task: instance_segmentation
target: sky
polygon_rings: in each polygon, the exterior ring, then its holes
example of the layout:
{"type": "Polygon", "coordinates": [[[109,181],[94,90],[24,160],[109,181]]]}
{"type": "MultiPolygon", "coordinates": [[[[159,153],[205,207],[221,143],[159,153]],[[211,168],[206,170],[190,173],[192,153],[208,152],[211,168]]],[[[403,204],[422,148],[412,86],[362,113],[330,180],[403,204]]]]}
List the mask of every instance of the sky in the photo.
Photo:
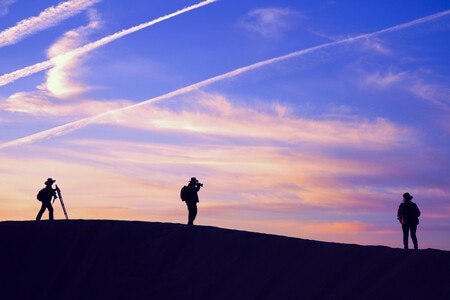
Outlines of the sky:
{"type": "MultiPolygon", "coordinates": [[[[57,180],[70,219],[110,219],[187,223],[187,209],[179,197],[179,190],[195,175],[204,186],[199,193],[200,202],[196,224],[275,234],[330,242],[403,247],[401,228],[395,216],[404,192],[410,192],[422,213],[418,230],[419,248],[450,249],[450,2],[443,0],[419,1],[382,0],[378,1],[323,0],[309,1],[222,0],[190,1],[86,0],[50,1],[0,0],[0,220],[34,220],[40,206],[35,196],[49,176],[57,180]]],[[[55,202],[55,219],[65,219],[60,203],[55,202]]]]}

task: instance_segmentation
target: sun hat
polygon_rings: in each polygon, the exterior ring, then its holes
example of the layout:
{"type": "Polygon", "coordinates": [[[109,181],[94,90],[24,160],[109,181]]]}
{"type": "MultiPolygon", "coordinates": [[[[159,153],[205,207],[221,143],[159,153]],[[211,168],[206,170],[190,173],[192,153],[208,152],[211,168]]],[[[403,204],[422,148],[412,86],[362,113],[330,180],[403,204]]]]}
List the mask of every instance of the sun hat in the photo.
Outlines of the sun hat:
{"type": "Polygon", "coordinates": [[[53,178],[48,178],[46,182],[43,184],[48,185],[52,185],[56,180],[51,179],[53,178]]]}
{"type": "Polygon", "coordinates": [[[404,199],[407,200],[412,200],[413,199],[413,195],[412,197],[409,193],[404,193],[403,196],[404,199]]]}

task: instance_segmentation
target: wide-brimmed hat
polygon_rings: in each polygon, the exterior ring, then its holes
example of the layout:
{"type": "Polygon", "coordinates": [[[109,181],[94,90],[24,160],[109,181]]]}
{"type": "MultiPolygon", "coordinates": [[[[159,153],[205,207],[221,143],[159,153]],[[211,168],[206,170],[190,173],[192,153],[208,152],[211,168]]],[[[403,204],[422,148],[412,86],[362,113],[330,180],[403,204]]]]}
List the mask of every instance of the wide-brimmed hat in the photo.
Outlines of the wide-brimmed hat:
{"type": "Polygon", "coordinates": [[[197,183],[199,181],[195,178],[197,177],[191,177],[190,183],[191,182],[197,183]]]}
{"type": "Polygon", "coordinates": [[[46,182],[43,184],[48,185],[52,185],[56,180],[51,179],[53,178],[48,178],[46,182]]]}
{"type": "Polygon", "coordinates": [[[404,193],[403,196],[404,199],[407,200],[412,200],[413,199],[413,195],[412,197],[409,193],[404,193]]]}

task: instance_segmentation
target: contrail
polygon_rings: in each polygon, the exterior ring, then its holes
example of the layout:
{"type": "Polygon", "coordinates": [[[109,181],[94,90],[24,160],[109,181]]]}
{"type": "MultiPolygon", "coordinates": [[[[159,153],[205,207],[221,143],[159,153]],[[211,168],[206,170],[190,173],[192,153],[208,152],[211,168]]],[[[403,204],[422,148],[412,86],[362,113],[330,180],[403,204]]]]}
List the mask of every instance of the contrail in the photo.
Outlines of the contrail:
{"type": "Polygon", "coordinates": [[[101,0],[70,0],[48,8],[43,11],[37,16],[26,19],[19,22],[14,26],[6,29],[0,32],[0,47],[10,45],[38,31],[51,27],[68,18],[79,13],[99,1],[101,0]]]}
{"type": "Polygon", "coordinates": [[[106,116],[132,109],[137,107],[171,98],[172,97],[190,92],[219,81],[234,77],[249,71],[268,65],[295,57],[340,44],[349,43],[359,40],[372,37],[384,33],[392,32],[413,26],[450,14],[450,10],[435,14],[409,22],[398,25],[370,33],[347,38],[341,40],[323,44],[291,53],[286,55],[277,57],[246,66],[208,79],[182,88],[163,95],[146,100],[142,102],[125,107],[108,111],[94,116],[81,119],[34,134],[11,141],[0,144],[0,149],[34,142],[43,139],[66,134],[94,123],[106,116]]]}
{"type": "Polygon", "coordinates": [[[54,66],[56,61],[66,56],[75,56],[84,54],[95,49],[127,35],[176,16],[212,3],[218,0],[207,0],[197,4],[187,7],[170,14],[158,18],[153,20],[121,31],[105,37],[101,39],[52,58],[46,61],[11,72],[0,76],[0,86],[2,86],[12,82],[20,78],[25,77],[50,68],[54,66]]]}

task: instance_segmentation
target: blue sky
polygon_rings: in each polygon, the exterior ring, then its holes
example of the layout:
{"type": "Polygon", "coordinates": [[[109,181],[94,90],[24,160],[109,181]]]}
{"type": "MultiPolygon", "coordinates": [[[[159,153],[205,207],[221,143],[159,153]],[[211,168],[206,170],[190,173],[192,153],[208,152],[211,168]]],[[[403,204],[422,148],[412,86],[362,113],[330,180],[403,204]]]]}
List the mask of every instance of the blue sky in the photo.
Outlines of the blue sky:
{"type": "MultiPolygon", "coordinates": [[[[450,91],[449,57],[450,5],[448,1],[375,1],[181,1],[103,1],[99,0],[47,1],[0,0],[0,128],[1,220],[33,220],[40,206],[34,197],[48,176],[55,178],[63,191],[69,217],[75,219],[120,219],[186,223],[186,207],[179,199],[179,190],[193,175],[203,182],[197,224],[264,232],[327,241],[401,247],[401,230],[395,216],[403,192],[410,192],[422,211],[418,234],[420,248],[450,249],[450,170],[450,91]]],[[[60,207],[56,205],[56,218],[64,218],[60,207]]]]}

